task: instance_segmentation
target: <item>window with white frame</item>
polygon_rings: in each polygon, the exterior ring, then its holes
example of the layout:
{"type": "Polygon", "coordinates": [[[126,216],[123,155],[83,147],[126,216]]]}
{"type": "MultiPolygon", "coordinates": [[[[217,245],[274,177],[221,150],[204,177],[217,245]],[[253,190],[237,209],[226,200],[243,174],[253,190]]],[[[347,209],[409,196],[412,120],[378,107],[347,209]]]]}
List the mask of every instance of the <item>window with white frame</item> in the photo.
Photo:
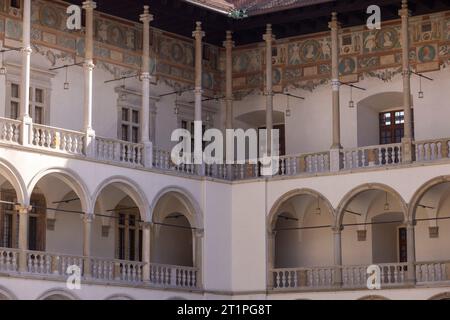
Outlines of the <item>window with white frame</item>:
{"type": "MultiPolygon", "coordinates": [[[[29,114],[32,118],[34,123],[49,125],[50,115],[50,106],[51,78],[55,75],[44,70],[32,69],[30,80],[29,95],[29,114]]],[[[12,64],[8,64],[8,72],[6,84],[6,103],[5,116],[16,120],[20,117],[21,109],[21,100],[20,98],[22,90],[20,78],[20,66],[12,64]]]]}
{"type": "MultiPolygon", "coordinates": [[[[39,124],[45,124],[44,115],[46,107],[46,89],[33,86],[29,88],[30,92],[30,96],[29,115],[33,118],[33,122],[39,124]]],[[[18,119],[20,115],[20,92],[21,88],[19,83],[13,82],[9,82],[10,90],[10,101],[8,105],[10,106],[10,118],[14,119],[18,119]]]]}

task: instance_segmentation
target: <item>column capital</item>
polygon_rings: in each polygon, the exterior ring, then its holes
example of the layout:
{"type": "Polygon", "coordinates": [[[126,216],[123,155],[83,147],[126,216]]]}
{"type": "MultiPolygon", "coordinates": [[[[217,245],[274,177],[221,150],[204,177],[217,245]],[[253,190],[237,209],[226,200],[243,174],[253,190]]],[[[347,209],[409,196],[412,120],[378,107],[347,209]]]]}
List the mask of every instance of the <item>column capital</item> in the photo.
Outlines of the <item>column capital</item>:
{"type": "Polygon", "coordinates": [[[235,43],[232,38],[232,31],[226,31],[226,40],[223,42],[223,46],[226,48],[230,48],[228,49],[234,48],[235,44],[235,43]]]}
{"type": "Polygon", "coordinates": [[[95,1],[89,0],[87,0],[83,2],[82,7],[83,9],[88,10],[93,10],[97,8],[97,5],[95,1]]]}
{"type": "Polygon", "coordinates": [[[96,216],[92,213],[84,213],[82,216],[82,220],[86,223],[92,223],[95,217],[96,216]]]}
{"type": "Polygon", "coordinates": [[[333,233],[341,233],[344,229],[345,228],[341,225],[337,226],[333,226],[332,229],[333,233]]]}
{"type": "Polygon", "coordinates": [[[404,17],[409,17],[411,16],[411,12],[408,7],[408,1],[406,0],[402,0],[402,5],[400,10],[399,11],[399,16],[404,17]]]}
{"type": "Polygon", "coordinates": [[[149,7],[150,6],[146,5],[144,7],[144,13],[140,15],[140,21],[145,24],[149,24],[154,19],[153,15],[150,14],[149,7]]]}
{"type": "Polygon", "coordinates": [[[266,32],[263,36],[263,40],[265,40],[267,42],[271,42],[275,40],[275,36],[273,34],[272,30],[272,26],[271,24],[267,24],[266,28],[266,32]]]}
{"type": "Polygon", "coordinates": [[[205,36],[205,32],[202,31],[202,26],[201,28],[202,22],[198,21],[196,23],[196,27],[195,31],[192,32],[192,35],[196,40],[201,39],[205,36]]]}
{"type": "Polygon", "coordinates": [[[153,228],[154,224],[153,222],[146,221],[142,221],[144,222],[141,222],[142,227],[146,229],[150,229],[153,228]]]}
{"type": "Polygon", "coordinates": [[[338,21],[337,16],[337,12],[333,12],[332,14],[332,18],[328,25],[330,29],[335,30],[339,29],[341,27],[341,23],[338,21]]]}
{"type": "Polygon", "coordinates": [[[140,79],[141,81],[146,80],[151,80],[151,76],[149,72],[141,72],[140,77],[140,79]]]}
{"type": "Polygon", "coordinates": [[[407,229],[410,228],[414,228],[416,225],[416,221],[408,220],[406,221],[404,222],[406,223],[404,223],[407,229]]]}
{"type": "Polygon", "coordinates": [[[332,79],[331,82],[331,86],[332,84],[333,91],[338,91],[341,85],[341,83],[339,79],[332,79]]]}
{"type": "Polygon", "coordinates": [[[24,47],[20,49],[22,53],[31,54],[32,54],[33,50],[32,50],[31,46],[26,46],[28,47],[24,47]]]}
{"type": "Polygon", "coordinates": [[[31,205],[27,206],[19,204],[14,206],[15,211],[16,211],[20,214],[27,214],[32,211],[32,207],[31,205]]]}
{"type": "Polygon", "coordinates": [[[86,59],[83,65],[85,65],[83,66],[89,69],[92,70],[96,67],[95,66],[94,61],[90,59],[86,59]]]}
{"type": "Polygon", "coordinates": [[[204,236],[204,229],[195,229],[194,232],[194,236],[198,238],[203,238],[204,236]]]}

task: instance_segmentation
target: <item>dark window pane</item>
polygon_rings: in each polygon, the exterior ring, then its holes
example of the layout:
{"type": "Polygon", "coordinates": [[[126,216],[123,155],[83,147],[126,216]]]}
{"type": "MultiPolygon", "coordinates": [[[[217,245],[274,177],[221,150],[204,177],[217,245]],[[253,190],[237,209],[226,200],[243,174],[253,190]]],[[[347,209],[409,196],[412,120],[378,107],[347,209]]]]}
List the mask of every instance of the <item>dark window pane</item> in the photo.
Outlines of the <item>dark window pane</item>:
{"type": "Polygon", "coordinates": [[[41,107],[37,107],[36,105],[35,109],[35,113],[34,122],[38,124],[43,124],[43,108],[41,107]]]}
{"type": "Polygon", "coordinates": [[[37,250],[37,224],[38,220],[37,217],[29,217],[29,233],[28,231],[29,240],[28,242],[29,250],[37,250]]]}
{"type": "Polygon", "coordinates": [[[132,142],[134,143],[138,143],[139,139],[139,129],[137,127],[133,127],[132,130],[132,142]]]}
{"type": "Polygon", "coordinates": [[[126,259],[125,258],[125,230],[121,228],[119,228],[118,237],[119,237],[118,242],[119,240],[118,247],[119,245],[118,252],[118,258],[122,260],[126,259]]]}
{"type": "Polygon", "coordinates": [[[35,101],[38,103],[44,103],[44,93],[42,89],[36,89],[35,94],[35,101]]]}
{"type": "Polygon", "coordinates": [[[128,135],[128,126],[126,125],[122,125],[122,139],[123,141],[127,141],[129,140],[128,135]]]}
{"type": "Polygon", "coordinates": [[[20,96],[19,89],[19,85],[15,84],[11,84],[11,97],[15,98],[19,98],[20,96]]]}
{"type": "Polygon", "coordinates": [[[125,108],[122,108],[122,121],[124,121],[128,122],[129,120],[129,110],[125,108]]]}
{"type": "Polygon", "coordinates": [[[11,118],[14,119],[18,119],[19,115],[19,104],[16,102],[11,102],[11,118]]]}
{"type": "Polygon", "coordinates": [[[139,122],[139,111],[133,110],[132,113],[132,122],[138,124],[139,122]]]}
{"type": "Polygon", "coordinates": [[[135,259],[135,230],[131,229],[130,231],[129,229],[129,260],[134,261],[135,259]]]}

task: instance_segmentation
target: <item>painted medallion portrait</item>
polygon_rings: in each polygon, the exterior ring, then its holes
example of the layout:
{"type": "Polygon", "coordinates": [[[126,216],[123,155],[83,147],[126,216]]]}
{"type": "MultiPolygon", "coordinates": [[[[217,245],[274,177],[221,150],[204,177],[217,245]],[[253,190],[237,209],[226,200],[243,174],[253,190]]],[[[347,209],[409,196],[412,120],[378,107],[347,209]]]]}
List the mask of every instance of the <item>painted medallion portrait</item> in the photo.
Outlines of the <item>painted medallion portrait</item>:
{"type": "Polygon", "coordinates": [[[122,47],[125,45],[126,45],[125,36],[125,35],[122,29],[119,27],[115,25],[110,25],[112,26],[109,26],[107,34],[108,34],[108,42],[117,46],[122,47]]]}
{"type": "Polygon", "coordinates": [[[436,49],[434,46],[430,45],[425,45],[418,50],[418,60],[422,63],[430,62],[435,60],[436,56],[436,49]]]}
{"type": "Polygon", "coordinates": [[[354,72],[356,68],[356,64],[353,58],[343,58],[339,65],[339,70],[340,74],[345,75],[354,73],[354,72]]]}
{"type": "Polygon", "coordinates": [[[320,54],[320,45],[317,41],[313,40],[308,40],[310,41],[307,41],[302,45],[301,52],[303,60],[307,62],[311,62],[317,60],[320,54]]]}
{"type": "Polygon", "coordinates": [[[60,18],[57,11],[52,7],[48,6],[43,6],[40,11],[40,20],[43,25],[52,28],[58,28],[60,24],[61,19],[60,18]]]}
{"type": "Polygon", "coordinates": [[[377,34],[376,39],[377,43],[377,47],[380,49],[391,49],[395,47],[398,43],[399,39],[398,38],[398,34],[396,30],[392,28],[386,28],[388,29],[380,30],[377,34]]]}

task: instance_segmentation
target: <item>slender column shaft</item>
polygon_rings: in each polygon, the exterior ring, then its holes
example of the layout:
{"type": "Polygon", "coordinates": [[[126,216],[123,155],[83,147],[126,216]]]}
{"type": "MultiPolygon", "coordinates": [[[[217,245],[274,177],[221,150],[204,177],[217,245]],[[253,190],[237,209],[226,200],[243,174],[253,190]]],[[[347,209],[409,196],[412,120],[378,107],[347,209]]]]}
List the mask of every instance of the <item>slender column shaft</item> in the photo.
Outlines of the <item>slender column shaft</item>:
{"type": "Polygon", "coordinates": [[[202,276],[203,272],[202,251],[202,245],[204,233],[203,230],[195,230],[193,233],[194,238],[193,239],[193,265],[198,269],[197,276],[197,287],[201,288],[203,283],[202,276]]]}
{"type": "MultiPolygon", "coordinates": [[[[196,28],[193,34],[195,41],[195,86],[194,90],[195,98],[195,104],[194,127],[194,162],[199,165],[202,164],[203,157],[202,148],[202,92],[203,94],[202,85],[202,39],[205,35],[201,27],[201,22],[197,21],[196,24],[196,28]]],[[[203,166],[202,165],[200,171],[203,171],[203,166]]]]}
{"type": "Polygon", "coordinates": [[[333,228],[333,232],[334,254],[334,263],[335,269],[334,284],[337,285],[341,285],[342,283],[342,268],[341,270],[342,262],[342,227],[338,226],[340,227],[333,228]]]}
{"type": "Polygon", "coordinates": [[[408,282],[413,283],[415,283],[416,280],[415,267],[416,258],[415,253],[415,228],[414,223],[410,222],[407,222],[407,251],[408,273],[408,282]]]}
{"type": "Polygon", "coordinates": [[[413,139],[412,124],[411,95],[410,80],[410,75],[409,48],[409,19],[410,13],[408,9],[408,5],[406,0],[402,0],[402,8],[399,12],[401,19],[401,25],[402,53],[403,83],[404,121],[405,119],[404,128],[404,138],[409,139],[413,139]]]}
{"type": "Polygon", "coordinates": [[[83,217],[83,246],[84,266],[83,274],[86,278],[91,276],[91,257],[92,229],[92,225],[94,217],[93,214],[85,214],[83,217]]]}
{"type": "Polygon", "coordinates": [[[19,230],[18,243],[18,247],[20,251],[19,256],[19,272],[27,272],[27,256],[26,252],[28,249],[28,235],[29,213],[31,209],[30,207],[22,206],[18,206],[15,208],[19,215],[19,230]]]}
{"type": "Polygon", "coordinates": [[[232,39],[232,32],[227,30],[226,35],[226,39],[223,44],[226,50],[225,64],[226,74],[226,83],[225,87],[226,91],[226,98],[225,96],[226,104],[226,116],[225,129],[233,129],[233,88],[232,65],[232,50],[234,46],[234,43],[232,39]]]}
{"type": "Polygon", "coordinates": [[[152,141],[150,141],[150,69],[150,23],[153,19],[153,16],[149,12],[149,6],[144,6],[144,13],[139,17],[143,24],[143,44],[142,67],[141,79],[142,81],[142,109],[140,114],[141,124],[141,141],[144,145],[144,167],[152,167],[153,163],[153,154],[152,141]]]}
{"type": "Polygon", "coordinates": [[[20,118],[23,122],[21,129],[21,141],[23,145],[31,144],[32,134],[32,121],[29,109],[30,105],[30,94],[29,90],[30,86],[31,60],[32,49],[31,48],[31,0],[24,0],[22,36],[22,58],[21,79],[20,102],[20,107],[19,114],[20,118]]]}
{"type": "Polygon", "coordinates": [[[332,84],[332,144],[331,149],[338,149],[342,148],[341,146],[340,127],[340,92],[339,69],[339,42],[338,35],[340,27],[340,24],[337,19],[337,13],[333,12],[332,15],[332,19],[329,25],[331,32],[331,46],[332,54],[331,52],[332,64],[331,68],[332,80],[331,78],[332,84]]]}
{"type": "Polygon", "coordinates": [[[89,0],[83,2],[83,9],[85,9],[86,15],[85,38],[85,55],[84,72],[85,76],[84,101],[84,128],[86,132],[93,131],[92,122],[93,93],[93,70],[95,66],[93,61],[94,51],[94,41],[93,37],[94,33],[94,10],[96,7],[96,2],[89,0]]]}
{"type": "Polygon", "coordinates": [[[143,230],[142,259],[142,260],[145,264],[143,268],[143,281],[145,282],[150,281],[150,273],[151,241],[151,233],[152,227],[151,223],[144,223],[143,230]]]}
{"type": "Polygon", "coordinates": [[[269,157],[272,153],[272,143],[273,115],[273,79],[272,54],[272,50],[274,38],[271,24],[267,24],[266,28],[266,32],[263,37],[266,43],[266,86],[265,90],[266,100],[266,118],[267,140],[267,154],[269,157]]]}

